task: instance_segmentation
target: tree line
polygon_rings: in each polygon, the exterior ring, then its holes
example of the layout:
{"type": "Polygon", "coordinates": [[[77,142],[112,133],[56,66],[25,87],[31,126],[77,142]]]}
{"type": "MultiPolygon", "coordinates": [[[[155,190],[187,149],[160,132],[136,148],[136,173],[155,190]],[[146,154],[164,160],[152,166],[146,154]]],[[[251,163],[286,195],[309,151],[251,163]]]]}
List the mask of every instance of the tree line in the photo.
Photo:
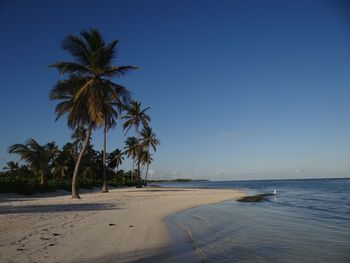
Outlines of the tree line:
{"type": "Polygon", "coordinates": [[[7,163],[6,171],[2,176],[13,173],[17,175],[32,174],[40,178],[40,189],[46,189],[48,177],[57,181],[67,180],[71,182],[72,198],[80,198],[77,184],[87,180],[95,180],[102,177],[102,192],[108,192],[107,180],[114,176],[120,183],[135,182],[138,187],[142,187],[142,177],[147,181],[148,170],[152,160],[152,154],[160,143],[150,125],[151,117],[147,114],[148,108],[142,108],[141,103],[133,99],[129,90],[125,87],[114,82],[114,78],[123,76],[131,70],[137,70],[136,66],[119,66],[113,65],[113,61],[117,56],[117,39],[106,44],[97,28],[81,32],[80,36],[69,35],[62,41],[62,48],[72,56],[72,61],[59,61],[48,66],[57,69],[63,80],[58,80],[50,92],[50,99],[58,102],[55,108],[56,120],[66,115],[68,127],[72,129],[72,142],[67,143],[60,149],[54,141],[41,146],[35,139],[30,139],[24,144],[13,144],[8,149],[10,153],[18,154],[28,165],[20,165],[14,162],[7,163]],[[122,127],[126,134],[133,130],[135,135],[126,139],[124,148],[115,150],[110,153],[106,152],[107,132],[116,126],[118,122],[122,122],[122,127]],[[100,128],[103,132],[103,148],[101,152],[94,150],[90,142],[93,131],[100,128]],[[127,173],[118,170],[125,156],[132,159],[132,170],[127,173]]]}

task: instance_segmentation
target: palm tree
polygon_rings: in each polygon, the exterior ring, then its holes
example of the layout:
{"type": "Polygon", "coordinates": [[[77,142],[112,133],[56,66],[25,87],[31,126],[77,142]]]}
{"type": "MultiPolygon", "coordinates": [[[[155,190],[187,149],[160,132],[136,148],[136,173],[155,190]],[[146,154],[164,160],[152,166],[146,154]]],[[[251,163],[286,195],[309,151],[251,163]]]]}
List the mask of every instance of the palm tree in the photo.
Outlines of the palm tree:
{"type": "Polygon", "coordinates": [[[79,198],[77,186],[77,177],[81,160],[87,146],[92,130],[96,127],[108,127],[116,114],[116,110],[111,109],[116,105],[122,104],[130,99],[130,94],[128,90],[112,81],[113,77],[124,75],[127,71],[137,68],[132,66],[114,66],[111,64],[117,53],[116,46],[118,42],[115,40],[108,44],[103,40],[101,35],[95,28],[90,30],[81,32],[81,36],[70,35],[65,38],[62,44],[62,48],[70,53],[74,57],[74,62],[57,62],[49,66],[57,68],[61,75],[69,74],[68,78],[58,82],[51,91],[50,98],[53,100],[60,100],[56,107],[56,113],[58,118],[67,113],[68,117],[68,126],[72,128],[83,127],[87,129],[82,147],[79,154],[74,170],[72,184],[72,198],[79,198]]]}
{"type": "Polygon", "coordinates": [[[160,142],[156,137],[156,136],[153,132],[151,127],[147,126],[149,127],[145,127],[140,133],[141,137],[141,141],[140,145],[142,149],[142,150],[146,152],[146,154],[144,154],[144,161],[146,164],[146,170],[145,181],[147,182],[148,171],[150,163],[152,162],[152,158],[150,152],[150,148],[151,148],[155,151],[156,151],[156,147],[160,144],[160,142]]]}
{"type": "Polygon", "coordinates": [[[116,124],[116,120],[124,107],[126,107],[130,100],[130,93],[126,89],[122,89],[118,91],[119,93],[114,96],[109,93],[103,93],[103,113],[104,117],[103,132],[103,187],[102,192],[108,192],[107,183],[106,172],[107,168],[106,155],[106,146],[107,130],[114,127],[116,124]]]}
{"type": "Polygon", "coordinates": [[[146,111],[150,108],[148,107],[144,109],[141,108],[141,103],[134,101],[132,101],[129,106],[129,107],[126,108],[127,113],[123,117],[123,119],[127,119],[126,120],[123,125],[124,131],[125,129],[127,133],[132,126],[133,128],[134,126],[137,137],[138,144],[136,157],[137,161],[138,183],[139,188],[141,186],[140,175],[140,161],[141,155],[140,157],[141,152],[140,143],[140,135],[139,130],[141,123],[144,127],[148,127],[149,121],[150,123],[150,118],[146,113],[146,111]]]}
{"type": "MultiPolygon", "coordinates": [[[[108,155],[108,167],[113,170],[114,170],[116,167],[117,171],[115,171],[116,177],[117,178],[118,171],[118,168],[122,163],[124,159],[123,155],[125,154],[119,149],[116,149],[108,155]]],[[[116,178],[116,182],[117,180],[116,178]]]]}
{"type": "Polygon", "coordinates": [[[53,174],[54,172],[56,178],[60,180],[67,178],[68,182],[70,180],[70,176],[69,171],[73,171],[74,167],[74,162],[75,164],[76,159],[74,155],[74,151],[75,145],[71,143],[66,143],[62,148],[62,150],[58,151],[56,158],[54,159],[53,166],[53,174]]]}
{"type": "Polygon", "coordinates": [[[7,170],[12,173],[19,169],[20,168],[18,162],[10,161],[11,162],[7,162],[5,167],[3,167],[3,170],[7,170]]]}
{"type": "Polygon", "coordinates": [[[147,185],[147,178],[149,166],[152,162],[153,160],[152,155],[149,151],[143,150],[142,149],[141,153],[142,173],[145,166],[146,166],[145,180],[144,184],[147,185]]]}
{"type": "Polygon", "coordinates": [[[81,161],[86,149],[90,139],[92,129],[96,128],[96,119],[90,118],[89,113],[88,97],[86,95],[85,97],[81,96],[77,99],[75,96],[81,86],[84,85],[84,79],[81,79],[80,75],[73,74],[67,79],[62,81],[58,81],[50,93],[50,99],[55,100],[61,100],[56,106],[55,111],[57,116],[56,120],[63,116],[65,114],[67,114],[67,118],[68,126],[74,129],[86,126],[86,131],[82,139],[83,143],[77,158],[76,158],[74,170],[72,178],[72,198],[80,198],[78,191],[77,177],[81,161]]]}
{"type": "MultiPolygon", "coordinates": [[[[135,163],[135,162],[137,158],[138,141],[136,137],[129,137],[125,142],[125,146],[124,148],[128,158],[130,158],[133,160],[132,165],[132,174],[134,173],[135,163]]],[[[132,180],[132,177],[131,178],[132,180]]]]}
{"type": "Polygon", "coordinates": [[[35,173],[40,176],[40,184],[43,189],[46,183],[46,176],[48,172],[50,167],[50,163],[55,153],[52,149],[53,144],[44,145],[40,145],[38,142],[33,139],[29,139],[25,144],[15,144],[11,145],[8,149],[9,153],[14,153],[20,155],[21,160],[24,160],[29,163],[31,170],[35,173]]]}

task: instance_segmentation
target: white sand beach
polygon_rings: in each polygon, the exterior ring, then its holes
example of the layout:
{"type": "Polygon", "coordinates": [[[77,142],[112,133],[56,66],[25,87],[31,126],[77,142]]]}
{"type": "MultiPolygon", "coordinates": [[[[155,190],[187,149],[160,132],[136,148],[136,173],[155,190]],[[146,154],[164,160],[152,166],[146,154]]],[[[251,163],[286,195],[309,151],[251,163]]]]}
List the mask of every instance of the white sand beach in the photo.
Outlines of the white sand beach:
{"type": "Polygon", "coordinates": [[[72,199],[65,191],[49,194],[37,194],[31,197],[6,194],[0,195],[0,262],[8,263],[21,262],[133,262],[169,262],[180,259],[186,255],[176,255],[170,254],[170,242],[168,230],[163,220],[166,216],[196,206],[220,202],[237,198],[243,196],[242,192],[234,190],[198,189],[177,189],[149,187],[141,189],[132,188],[112,189],[107,195],[96,191],[88,191],[82,194],[80,200],[72,199]]]}

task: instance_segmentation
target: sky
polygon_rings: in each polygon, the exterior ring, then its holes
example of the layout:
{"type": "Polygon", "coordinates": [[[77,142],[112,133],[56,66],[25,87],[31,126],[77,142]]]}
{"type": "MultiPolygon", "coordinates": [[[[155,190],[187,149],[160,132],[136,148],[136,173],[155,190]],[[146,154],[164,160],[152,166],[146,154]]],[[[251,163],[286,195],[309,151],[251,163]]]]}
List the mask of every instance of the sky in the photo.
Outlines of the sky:
{"type": "MultiPolygon", "coordinates": [[[[54,107],[57,103],[48,99],[49,91],[60,78],[56,70],[48,67],[52,62],[72,59],[61,47],[62,39],[69,34],[77,34],[92,27],[99,29],[106,41],[119,40],[116,65],[134,65],[140,68],[115,81],[127,87],[143,107],[150,107],[151,125],[161,142],[150,169],[151,178],[183,178],[219,180],[235,180],[331,177],[350,177],[350,8],[346,1],[310,1],[251,0],[231,1],[215,0],[111,1],[26,1],[0,0],[0,76],[1,80],[0,113],[1,124],[0,149],[0,170],[9,160],[18,160],[18,156],[7,154],[7,147],[14,143],[23,143],[31,137],[43,144],[53,140],[61,146],[70,140],[71,130],[67,129],[66,118],[55,121],[54,107]]],[[[109,131],[107,151],[123,147],[125,137],[119,122],[115,130],[109,131]]],[[[95,130],[92,142],[99,151],[103,142],[101,131],[95,130]]],[[[122,168],[129,169],[131,163],[126,161],[122,168]]]]}

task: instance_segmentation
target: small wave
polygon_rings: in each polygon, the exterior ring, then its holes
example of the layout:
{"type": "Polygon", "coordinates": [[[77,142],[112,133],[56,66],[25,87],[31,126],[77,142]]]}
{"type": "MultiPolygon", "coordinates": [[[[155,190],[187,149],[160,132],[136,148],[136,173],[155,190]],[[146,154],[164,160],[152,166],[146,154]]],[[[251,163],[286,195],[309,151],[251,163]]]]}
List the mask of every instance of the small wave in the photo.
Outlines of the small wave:
{"type": "Polygon", "coordinates": [[[205,254],[200,247],[197,246],[193,237],[193,235],[190,229],[184,225],[180,223],[177,223],[177,225],[183,229],[186,233],[188,236],[194,250],[200,261],[201,262],[203,262],[207,260],[207,258],[205,254]]]}

